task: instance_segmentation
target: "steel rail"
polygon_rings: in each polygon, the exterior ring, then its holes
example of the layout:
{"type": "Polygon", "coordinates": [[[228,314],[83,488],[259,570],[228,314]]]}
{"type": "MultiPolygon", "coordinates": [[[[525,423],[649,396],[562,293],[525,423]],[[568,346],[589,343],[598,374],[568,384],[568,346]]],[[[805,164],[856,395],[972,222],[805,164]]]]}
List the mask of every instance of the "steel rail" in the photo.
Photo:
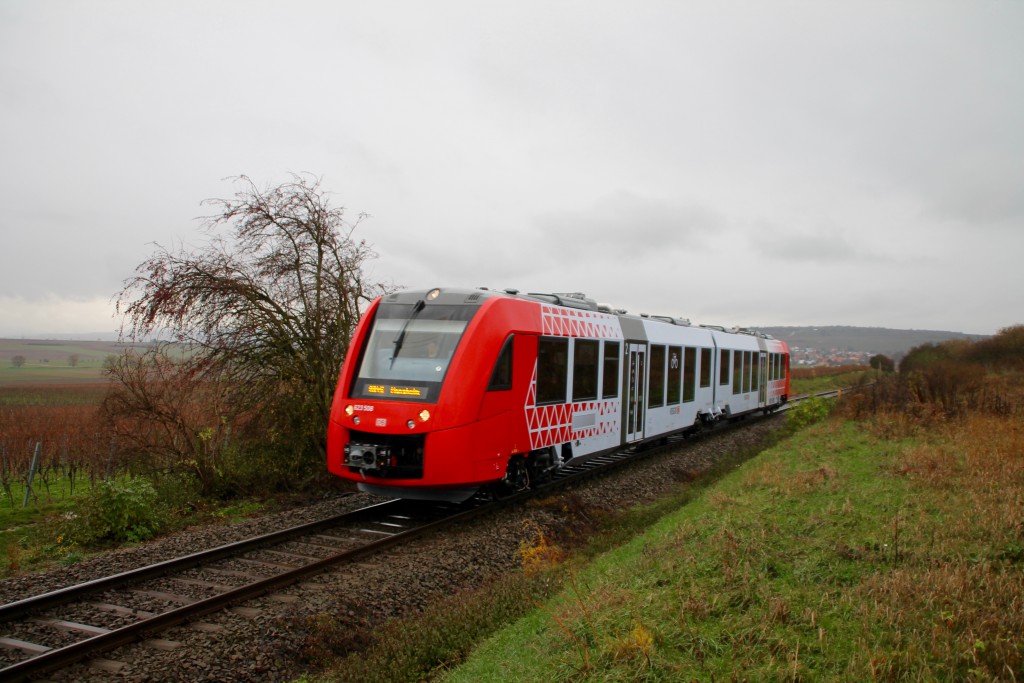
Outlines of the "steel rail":
{"type": "Polygon", "coordinates": [[[338,515],[231,543],[93,580],[27,598],[0,606],[0,623],[13,620],[44,609],[74,601],[92,593],[115,588],[198,566],[205,563],[280,543],[325,528],[356,520],[393,507],[400,507],[398,500],[392,500],[351,511],[338,515]]]}
{"type": "MultiPolygon", "coordinates": [[[[0,670],[0,679],[11,682],[28,680],[65,667],[94,655],[134,642],[209,613],[218,611],[234,603],[253,598],[334,566],[352,562],[446,526],[492,511],[497,506],[477,506],[384,538],[318,560],[311,563],[148,618],[126,626],[39,654],[0,670]]],[[[394,500],[356,511],[360,512],[408,502],[394,500]]],[[[302,526],[328,526],[327,520],[302,526]]]]}

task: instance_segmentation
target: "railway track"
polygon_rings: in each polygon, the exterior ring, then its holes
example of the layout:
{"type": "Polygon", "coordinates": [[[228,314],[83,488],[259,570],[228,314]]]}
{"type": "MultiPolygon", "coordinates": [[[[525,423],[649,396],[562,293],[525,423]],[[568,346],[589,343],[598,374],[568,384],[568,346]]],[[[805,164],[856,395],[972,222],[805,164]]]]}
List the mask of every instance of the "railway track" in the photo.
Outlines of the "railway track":
{"type": "MultiPolygon", "coordinates": [[[[31,680],[118,647],[155,636],[172,627],[274,591],[329,568],[358,561],[451,524],[563,488],[676,446],[689,436],[679,434],[649,445],[641,452],[629,449],[563,468],[549,483],[496,500],[482,494],[460,505],[393,500],[287,529],[84,583],[0,606],[0,648],[6,649],[6,666],[0,669],[0,681],[31,680]]],[[[726,423],[713,431],[721,432],[738,426],[726,423]]]]}
{"type": "Polygon", "coordinates": [[[171,627],[267,593],[338,564],[354,562],[447,524],[481,513],[479,501],[458,506],[447,504],[419,504],[407,501],[393,500],[325,519],[28,598],[0,607],[0,622],[4,624],[0,645],[7,650],[7,660],[19,659],[0,669],[0,681],[30,680],[117,647],[156,635],[171,627]],[[75,615],[88,614],[91,623],[84,623],[75,615]]]}

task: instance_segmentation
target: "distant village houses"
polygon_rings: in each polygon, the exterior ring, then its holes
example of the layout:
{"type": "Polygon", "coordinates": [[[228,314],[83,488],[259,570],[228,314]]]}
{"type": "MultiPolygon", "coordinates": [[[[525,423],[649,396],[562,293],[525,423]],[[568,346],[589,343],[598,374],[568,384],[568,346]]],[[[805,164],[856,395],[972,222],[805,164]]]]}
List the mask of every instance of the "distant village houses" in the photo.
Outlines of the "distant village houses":
{"type": "Polygon", "coordinates": [[[825,350],[807,347],[798,347],[790,346],[791,366],[796,367],[869,365],[870,358],[876,354],[872,352],[867,352],[832,349],[825,350]]]}

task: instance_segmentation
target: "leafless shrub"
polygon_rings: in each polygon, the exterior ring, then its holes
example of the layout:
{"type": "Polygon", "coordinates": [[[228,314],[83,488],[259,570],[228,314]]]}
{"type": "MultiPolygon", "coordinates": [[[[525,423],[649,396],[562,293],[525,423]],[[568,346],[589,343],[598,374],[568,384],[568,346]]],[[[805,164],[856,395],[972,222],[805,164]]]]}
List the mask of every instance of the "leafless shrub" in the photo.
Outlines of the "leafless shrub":
{"type": "Polygon", "coordinates": [[[158,451],[174,447],[182,457],[211,447],[212,441],[196,440],[195,429],[221,429],[223,415],[260,414],[260,425],[273,447],[297,469],[322,462],[329,411],[338,371],[364,304],[387,289],[370,281],[364,272],[365,263],[376,255],[366,241],[353,237],[365,214],[349,222],[343,208],[332,208],[317,178],[294,175],[291,182],[261,190],[245,175],[235,179],[242,188],[230,199],[207,200],[218,212],[203,223],[210,240],[203,247],[170,249],[158,246],[154,254],[139,266],[117,297],[118,310],[124,317],[122,336],[137,341],[156,335],[170,336],[188,349],[188,358],[168,365],[166,358],[120,359],[112,376],[124,385],[110,405],[109,415],[136,423],[158,451]],[[205,408],[202,418],[193,414],[205,408]]]}
{"type": "Polygon", "coordinates": [[[107,363],[107,372],[114,382],[102,405],[102,416],[116,436],[119,449],[131,455],[136,468],[142,465],[152,471],[183,469],[193,474],[205,494],[213,493],[217,485],[231,441],[232,429],[239,430],[246,420],[236,407],[243,403],[234,396],[235,384],[225,378],[218,364],[203,363],[201,358],[182,358],[162,344],[141,354],[129,351],[107,363]]]}

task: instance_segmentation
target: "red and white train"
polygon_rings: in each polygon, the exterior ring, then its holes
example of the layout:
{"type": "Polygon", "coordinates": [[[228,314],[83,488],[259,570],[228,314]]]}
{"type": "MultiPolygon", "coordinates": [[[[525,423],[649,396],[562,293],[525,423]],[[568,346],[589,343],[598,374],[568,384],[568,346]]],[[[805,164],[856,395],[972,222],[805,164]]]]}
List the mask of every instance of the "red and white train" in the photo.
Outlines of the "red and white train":
{"type": "Polygon", "coordinates": [[[690,325],[688,321],[658,316],[636,316],[601,306],[579,294],[520,294],[514,290],[434,289],[393,293],[373,302],[358,325],[340,374],[328,425],[328,469],[369,492],[406,498],[464,500],[488,485],[514,491],[546,478],[564,465],[757,411],[772,411],[786,402],[790,391],[788,346],[783,342],[749,331],[690,325]]]}

